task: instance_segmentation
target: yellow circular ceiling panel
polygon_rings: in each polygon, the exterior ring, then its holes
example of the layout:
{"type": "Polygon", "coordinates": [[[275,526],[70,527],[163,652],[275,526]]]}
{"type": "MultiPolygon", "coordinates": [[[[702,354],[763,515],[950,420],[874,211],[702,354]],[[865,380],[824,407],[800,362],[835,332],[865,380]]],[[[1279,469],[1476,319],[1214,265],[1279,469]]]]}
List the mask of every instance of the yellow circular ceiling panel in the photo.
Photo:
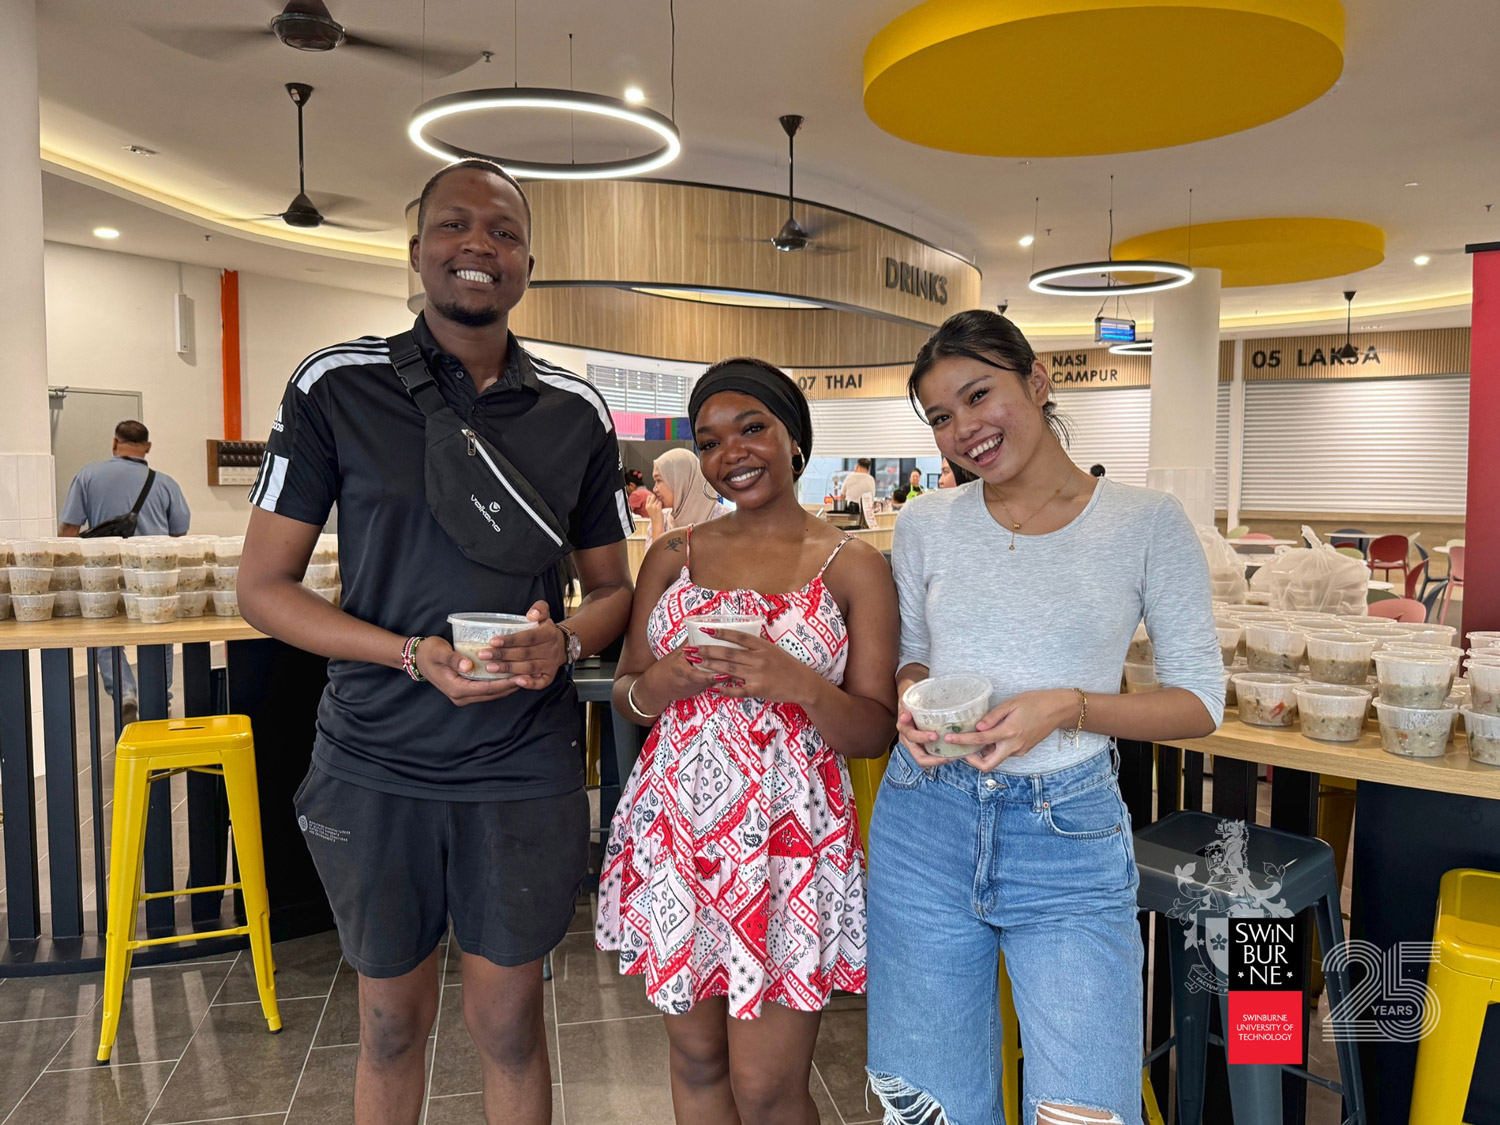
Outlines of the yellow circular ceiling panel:
{"type": "Polygon", "coordinates": [[[1155,149],[1219,137],[1273,121],[1314,101],[1337,81],[1343,66],[1344,13],[1340,0],[1006,0],[928,0],[887,25],[871,42],[864,57],[864,107],[874,123],[896,136],[931,148],[979,155],[1033,157],[1097,155],[1155,149]]]}
{"type": "Polygon", "coordinates": [[[1165,259],[1221,270],[1223,288],[1281,285],[1347,275],[1378,265],[1385,257],[1385,234],[1379,227],[1351,220],[1320,218],[1266,218],[1209,223],[1157,231],[1121,241],[1114,246],[1115,260],[1165,259]]]}

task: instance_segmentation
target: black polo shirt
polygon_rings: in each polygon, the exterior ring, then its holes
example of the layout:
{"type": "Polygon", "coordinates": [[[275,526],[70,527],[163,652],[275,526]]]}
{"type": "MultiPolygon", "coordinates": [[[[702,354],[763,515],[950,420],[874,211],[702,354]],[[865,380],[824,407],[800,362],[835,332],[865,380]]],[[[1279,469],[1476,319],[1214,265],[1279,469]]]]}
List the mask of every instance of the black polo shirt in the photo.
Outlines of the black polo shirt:
{"type": "MultiPolygon", "coordinates": [[[[313,353],[294,372],[277,413],[251,503],[300,522],[321,526],[337,502],[344,611],[402,635],[451,635],[446,615],[469,610],[523,614],[537,599],[548,601],[554,620],[563,618],[561,577],[556,570],[535,578],[503,574],[469,561],[441,528],[427,507],[424,479],[425,416],[404,390],[391,363],[386,339],[365,337],[313,353]]],[[[582,783],[579,716],[573,684],[565,674],[542,691],[522,690],[502,699],[459,709],[431,685],[414,683],[402,670],[335,658],[318,714],[314,761],[321,769],[344,780],[386,792],[454,800],[507,800],[570,792],[582,783]]],[[[440,349],[420,315],[413,331],[447,403],[504,453],[542,496],[578,550],[619,542],[633,529],[621,482],[619,451],[608,408],[592,384],[525,351],[511,335],[507,372],[481,395],[460,361],[440,349]]]]}

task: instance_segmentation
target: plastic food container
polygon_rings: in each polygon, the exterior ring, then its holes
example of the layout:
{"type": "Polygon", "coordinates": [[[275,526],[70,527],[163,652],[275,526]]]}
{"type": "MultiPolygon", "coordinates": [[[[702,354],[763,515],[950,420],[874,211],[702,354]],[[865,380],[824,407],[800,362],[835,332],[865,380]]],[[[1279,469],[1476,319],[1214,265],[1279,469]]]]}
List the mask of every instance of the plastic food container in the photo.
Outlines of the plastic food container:
{"type": "Polygon", "coordinates": [[[308,586],[314,589],[323,589],[341,584],[338,563],[313,563],[308,566],[304,575],[303,582],[308,586]]]}
{"type": "Polygon", "coordinates": [[[175,620],[177,613],[178,595],[174,593],[160,596],[150,596],[143,593],[136,597],[139,619],[144,624],[165,624],[175,620]]]}
{"type": "Polygon", "coordinates": [[[514,677],[504,673],[492,673],[486,670],[484,661],[477,655],[479,651],[490,648],[492,638],[517,633],[536,627],[536,623],[521,615],[493,613],[460,613],[449,615],[448,619],[453,635],[453,647],[459,654],[474,662],[474,668],[467,673],[459,673],[467,679],[481,681],[507,680],[514,677]]]}
{"type": "Polygon", "coordinates": [[[185,536],[176,538],[175,542],[177,553],[177,568],[203,566],[205,557],[205,545],[202,537],[185,536]]]}
{"type": "Polygon", "coordinates": [[[1500,631],[1476,631],[1468,634],[1468,638],[1471,650],[1500,649],[1500,631]]]}
{"type": "Polygon", "coordinates": [[[1138,624],[1132,637],[1126,657],[1126,661],[1131,663],[1151,665],[1154,661],[1154,648],[1143,623],[1138,624]]]}
{"type": "Polygon", "coordinates": [[[13,560],[13,555],[11,542],[7,540],[0,540],[0,567],[8,566],[12,564],[13,560]]]}
{"type": "Polygon", "coordinates": [[[1359,631],[1363,631],[1365,626],[1383,620],[1379,618],[1373,618],[1367,615],[1336,615],[1336,620],[1342,624],[1352,626],[1359,631]]]}
{"type": "Polygon", "coordinates": [[[169,537],[150,537],[139,540],[138,555],[138,566],[143,571],[174,571],[178,566],[178,548],[176,542],[169,537]]]}
{"type": "Polygon", "coordinates": [[[55,595],[53,617],[77,617],[81,615],[79,597],[80,591],[74,590],[54,591],[55,595]]]}
{"type": "Polygon", "coordinates": [[[201,589],[177,593],[176,618],[195,618],[204,616],[209,597],[209,591],[201,589]]]}
{"type": "Polygon", "coordinates": [[[1372,658],[1376,648],[1376,641],[1347,633],[1313,633],[1306,637],[1308,661],[1311,679],[1320,683],[1363,686],[1370,672],[1372,658]]]}
{"type": "Polygon", "coordinates": [[[177,592],[184,592],[203,591],[208,587],[209,569],[206,565],[194,565],[192,566],[180,566],[178,569],[177,592]]]}
{"type": "Polygon", "coordinates": [[[52,554],[52,565],[59,567],[70,567],[83,565],[84,559],[82,544],[82,540],[75,537],[55,537],[44,541],[49,544],[52,554]]]}
{"type": "Polygon", "coordinates": [[[1127,661],[1124,665],[1124,690],[1126,694],[1144,693],[1160,690],[1161,686],[1155,671],[1154,664],[1127,661]]]}
{"type": "Polygon", "coordinates": [[[976,751],[977,747],[949,744],[947,735],[972,732],[989,708],[993,685],[987,677],[969,674],[955,674],[926,679],[910,686],[902,698],[902,706],[911,713],[915,727],[920,730],[939,733],[941,738],[922,747],[925,752],[938,757],[960,758],[976,751]]]}
{"type": "Polygon", "coordinates": [[[0,620],[10,619],[12,610],[11,605],[11,596],[8,592],[0,595],[0,620]]]}
{"type": "Polygon", "coordinates": [[[1308,683],[1294,689],[1300,716],[1301,734],[1316,740],[1334,742],[1352,742],[1359,738],[1367,716],[1372,693],[1364,688],[1334,684],[1308,683]]]}
{"type": "Polygon", "coordinates": [[[1411,631],[1409,639],[1435,642],[1453,646],[1458,631],[1455,627],[1434,623],[1427,623],[1418,628],[1411,631]]]}
{"type": "Polygon", "coordinates": [[[143,596],[150,597],[170,595],[177,592],[180,572],[176,569],[150,570],[142,568],[137,574],[138,592],[143,596]]]}
{"type": "Polygon", "coordinates": [[[1234,677],[1240,720],[1249,725],[1272,727],[1291,727],[1297,718],[1298,708],[1295,690],[1304,683],[1299,677],[1288,674],[1249,672],[1234,677]]]}
{"type": "Polygon", "coordinates": [[[1461,713],[1464,718],[1470,758],[1478,762],[1491,765],[1500,765],[1500,715],[1479,712],[1465,708],[1461,713]]]}
{"type": "Polygon", "coordinates": [[[120,590],[122,570],[118,565],[102,565],[100,566],[85,566],[79,569],[81,590],[90,592],[112,592],[120,590]]]}
{"type": "Polygon", "coordinates": [[[41,568],[50,568],[53,564],[52,548],[47,540],[19,540],[12,543],[14,565],[18,567],[41,568]]]}
{"type": "Polygon", "coordinates": [[[1394,705],[1383,698],[1375,701],[1383,748],[1389,753],[1409,757],[1438,757],[1444,755],[1452,730],[1457,709],[1447,705],[1436,708],[1414,708],[1394,705]]]}
{"type": "Polygon", "coordinates": [[[122,580],[124,589],[133,593],[138,593],[140,589],[139,575],[140,571],[137,567],[122,566],[122,580]]]}
{"type": "Polygon", "coordinates": [[[324,598],[324,599],[337,608],[341,605],[341,585],[335,585],[333,586],[312,588],[313,592],[324,598]]]}
{"type": "Polygon", "coordinates": [[[12,613],[17,622],[36,622],[50,619],[53,615],[56,594],[50,592],[29,594],[14,593],[11,595],[12,613]]]}
{"type": "Polygon", "coordinates": [[[1235,661],[1244,639],[1244,628],[1238,625],[1230,624],[1217,624],[1217,630],[1222,661],[1226,668],[1231,666],[1235,661]]]}
{"type": "Polygon", "coordinates": [[[1447,660],[1450,664],[1453,676],[1458,677],[1463,654],[1454,646],[1435,646],[1402,641],[1400,642],[1388,642],[1381,651],[1394,655],[1402,655],[1422,657],[1433,659],[1447,660]]]}
{"type": "Polygon", "coordinates": [[[219,537],[214,546],[216,564],[221,566],[236,567],[240,564],[244,539],[243,535],[232,537],[219,537]]]}
{"type": "Polygon", "coordinates": [[[117,590],[101,591],[84,590],[78,593],[82,617],[90,619],[101,619],[112,618],[118,615],[120,604],[120,594],[117,590]]]}
{"type": "Polygon", "coordinates": [[[1500,715],[1500,662],[1476,661],[1470,660],[1466,670],[1471,689],[1471,706],[1475,711],[1486,714],[1500,715]]]}
{"type": "Polygon", "coordinates": [[[324,533],[319,535],[310,560],[313,565],[324,565],[337,563],[338,546],[337,535],[324,533]]]}
{"type": "Polygon", "coordinates": [[[1252,624],[1246,626],[1246,649],[1249,666],[1253,672],[1276,673],[1293,673],[1299,668],[1306,654],[1306,634],[1301,630],[1282,625],[1252,624]]]}
{"type": "Polygon", "coordinates": [[[128,590],[121,593],[121,600],[127,619],[133,621],[140,621],[138,602],[140,596],[136,593],[128,590]]]}
{"type": "Polygon", "coordinates": [[[684,617],[681,643],[691,646],[718,645],[731,648],[742,648],[724,634],[747,634],[757,637],[761,636],[766,620],[762,615],[729,614],[700,614],[684,617]],[[705,628],[716,630],[717,636],[704,632],[705,628]]]}
{"type": "Polygon", "coordinates": [[[1445,658],[1381,651],[1374,655],[1381,700],[1397,708],[1442,709],[1450,692],[1455,673],[1454,663],[1445,658]]]}
{"type": "Polygon", "coordinates": [[[121,539],[117,537],[101,537],[80,540],[84,567],[118,567],[120,563],[121,539]]]}
{"type": "Polygon", "coordinates": [[[238,566],[229,566],[220,564],[212,567],[214,590],[235,590],[237,586],[237,578],[238,566]]]}
{"type": "Polygon", "coordinates": [[[11,588],[10,585],[9,565],[0,565],[0,592],[9,593],[11,588]]]}
{"type": "Polygon", "coordinates": [[[230,617],[238,615],[237,591],[232,589],[228,590],[215,589],[210,591],[214,615],[222,617],[230,617]]]}
{"type": "Polygon", "coordinates": [[[81,589],[81,566],[54,566],[51,578],[51,590],[56,591],[76,591],[81,589]]]}
{"type": "Polygon", "coordinates": [[[36,595],[48,592],[51,586],[52,572],[50,567],[12,566],[7,569],[11,594],[36,595]]]}
{"type": "Polygon", "coordinates": [[[1243,662],[1236,662],[1235,664],[1224,669],[1225,695],[1225,706],[1237,706],[1237,692],[1234,681],[1237,675],[1248,673],[1248,665],[1243,662]]]}

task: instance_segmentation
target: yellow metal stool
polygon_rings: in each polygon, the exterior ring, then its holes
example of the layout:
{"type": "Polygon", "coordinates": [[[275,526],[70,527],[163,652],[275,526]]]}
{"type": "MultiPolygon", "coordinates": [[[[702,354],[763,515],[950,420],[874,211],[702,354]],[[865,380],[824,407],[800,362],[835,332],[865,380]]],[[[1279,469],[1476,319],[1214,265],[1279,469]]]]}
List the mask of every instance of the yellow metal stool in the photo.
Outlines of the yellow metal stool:
{"type": "Polygon", "coordinates": [[[111,840],[103,1018],[97,1061],[108,1062],[116,1037],[126,984],[134,951],[148,946],[248,934],[262,1010],[271,1032],[282,1028],[276,1000],[251,722],[246,716],[228,716],[137,722],[126,726],[116,748],[114,812],[111,840]],[[139,890],[150,784],[184,771],[220,774],[225,779],[240,883],[148,893],[139,890]],[[146,900],[239,889],[242,893],[248,924],[237,928],[145,939],[135,938],[138,905],[146,900]]]}
{"type": "Polygon", "coordinates": [[[1442,877],[1434,934],[1437,958],[1429,969],[1428,984],[1437,1008],[1436,1027],[1420,1042],[1409,1121],[1423,1125],[1461,1125],[1488,1005],[1500,1002],[1500,874],[1474,869],[1454,869],[1442,877]]]}

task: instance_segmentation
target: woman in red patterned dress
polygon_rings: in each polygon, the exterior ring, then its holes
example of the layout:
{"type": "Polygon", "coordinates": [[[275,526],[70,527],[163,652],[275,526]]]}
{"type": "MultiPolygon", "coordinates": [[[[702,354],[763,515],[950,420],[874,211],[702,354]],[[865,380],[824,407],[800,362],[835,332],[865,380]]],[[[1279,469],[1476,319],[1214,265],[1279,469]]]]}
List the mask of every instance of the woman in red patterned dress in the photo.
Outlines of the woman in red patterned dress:
{"type": "Polygon", "coordinates": [[[875,757],[887,751],[894,735],[897,599],[889,566],[879,552],[804,511],[795,484],[813,444],[808,405],[793,381],[770,364],[741,358],[711,367],[694,388],[689,411],[704,476],[737,510],[712,522],[668,533],[651,545],[638,576],[635,605],[614,688],[615,707],[640,725],[655,724],[614,818],[601,886],[597,938],[600,948],[620,951],[621,972],[644,975],[651,1001],[665,1012],[674,1110],[679,1125],[802,1125],[819,1121],[807,1087],[821,1012],[833,990],[865,991],[864,857],[844,757],[875,757]],[[762,636],[694,647],[685,636],[684,618],[705,613],[756,614],[765,620],[762,636]]]}

